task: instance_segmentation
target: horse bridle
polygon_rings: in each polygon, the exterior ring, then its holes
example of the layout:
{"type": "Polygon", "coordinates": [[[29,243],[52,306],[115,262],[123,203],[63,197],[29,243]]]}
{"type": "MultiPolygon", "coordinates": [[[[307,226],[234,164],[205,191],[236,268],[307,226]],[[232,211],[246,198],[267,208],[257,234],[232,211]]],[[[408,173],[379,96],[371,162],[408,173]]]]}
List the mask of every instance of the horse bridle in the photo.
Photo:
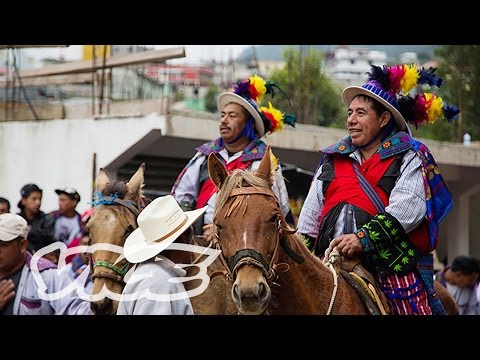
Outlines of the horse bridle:
{"type": "MultiPolygon", "coordinates": [[[[127,262],[121,267],[119,267],[106,260],[100,260],[94,261],[92,252],[90,262],[90,272],[92,281],[96,278],[107,278],[124,284],[124,276],[128,271],[130,267],[131,263],[127,262]],[[107,268],[115,272],[115,274],[107,272],[102,272],[94,273],[94,269],[99,266],[107,268]]],[[[135,219],[136,219],[145,206],[144,200],[140,198],[137,204],[129,201],[126,201],[114,196],[103,196],[102,194],[101,201],[96,204],[109,205],[120,205],[125,207],[131,211],[135,215],[135,219]]],[[[136,221],[136,227],[129,226],[129,232],[127,236],[132,232],[138,227],[138,223],[136,221]]]]}
{"type": "Polygon", "coordinates": [[[294,252],[285,241],[284,234],[294,234],[297,230],[283,226],[284,220],[282,217],[279,204],[275,195],[271,189],[254,187],[243,187],[232,189],[229,197],[247,196],[253,194],[258,194],[273,197],[277,205],[277,227],[274,251],[273,252],[269,264],[257,250],[249,248],[240,249],[230,258],[226,259],[222,251],[220,241],[220,236],[217,228],[215,226],[215,234],[213,242],[216,248],[221,251],[219,257],[225,269],[223,273],[230,282],[235,281],[238,269],[245,265],[252,265],[260,269],[269,285],[277,279],[279,270],[288,271],[289,265],[285,263],[280,263],[278,259],[280,255],[279,248],[282,247],[286,254],[296,262],[301,264],[304,260],[304,257],[294,252]]]}

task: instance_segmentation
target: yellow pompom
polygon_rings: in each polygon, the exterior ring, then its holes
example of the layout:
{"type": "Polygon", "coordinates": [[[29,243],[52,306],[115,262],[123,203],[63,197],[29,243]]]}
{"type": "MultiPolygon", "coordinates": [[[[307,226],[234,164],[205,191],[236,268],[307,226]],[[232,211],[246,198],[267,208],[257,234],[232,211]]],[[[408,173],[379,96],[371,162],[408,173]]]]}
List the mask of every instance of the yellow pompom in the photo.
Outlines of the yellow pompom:
{"type": "Polygon", "coordinates": [[[257,101],[260,103],[266,93],[266,81],[261,77],[257,75],[254,75],[249,78],[250,84],[254,86],[258,93],[257,101]]]}
{"type": "Polygon", "coordinates": [[[404,75],[400,83],[400,87],[404,94],[408,94],[417,84],[418,83],[419,75],[417,68],[418,67],[414,64],[410,65],[404,65],[405,74],[404,75]]]}
{"type": "Polygon", "coordinates": [[[437,119],[443,116],[443,101],[441,97],[437,97],[436,94],[426,93],[425,96],[428,105],[429,105],[426,110],[427,113],[428,123],[433,124],[434,124],[437,119]]]}

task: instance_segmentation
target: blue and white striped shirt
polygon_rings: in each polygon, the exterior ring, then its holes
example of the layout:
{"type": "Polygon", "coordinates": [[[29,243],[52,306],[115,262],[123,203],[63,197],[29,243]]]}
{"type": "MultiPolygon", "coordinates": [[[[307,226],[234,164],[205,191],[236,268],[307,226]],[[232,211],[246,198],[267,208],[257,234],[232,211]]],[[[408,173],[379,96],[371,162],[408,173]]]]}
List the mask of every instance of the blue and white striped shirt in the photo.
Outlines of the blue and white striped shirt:
{"type": "MultiPolygon", "coordinates": [[[[389,205],[384,209],[398,220],[407,233],[415,229],[426,216],[426,197],[421,170],[422,164],[420,158],[416,155],[414,151],[410,150],[404,156],[400,169],[400,174],[390,195],[389,200],[389,205]]],[[[323,164],[317,171],[308,194],[303,205],[298,222],[298,232],[304,234],[308,235],[316,239],[319,233],[321,215],[324,204],[324,199],[322,191],[322,187],[323,181],[317,179],[322,172],[323,164]]],[[[338,217],[334,231],[334,238],[343,234],[343,228],[345,215],[343,209],[338,217]]],[[[349,155],[361,165],[361,158],[360,151],[357,150],[349,155]]],[[[356,225],[354,222],[354,230],[357,230],[356,225]]]]}

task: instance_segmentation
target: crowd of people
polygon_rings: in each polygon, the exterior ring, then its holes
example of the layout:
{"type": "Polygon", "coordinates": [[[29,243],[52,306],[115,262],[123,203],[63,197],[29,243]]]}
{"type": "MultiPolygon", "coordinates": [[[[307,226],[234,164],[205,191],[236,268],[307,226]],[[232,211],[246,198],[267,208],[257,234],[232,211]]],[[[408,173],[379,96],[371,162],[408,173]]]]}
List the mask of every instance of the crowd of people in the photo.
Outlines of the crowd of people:
{"type": "MultiPolygon", "coordinates": [[[[446,314],[435,292],[432,251],[437,247],[439,224],[453,207],[452,197],[428,148],[412,136],[409,125],[433,124],[439,118],[454,119],[459,111],[455,106],[447,104],[434,92],[417,92],[415,96],[408,95],[412,89],[421,86],[441,87],[443,81],[435,73],[435,69],[419,69],[414,65],[372,66],[367,84],[345,88],[342,95],[346,108],[347,137],[321,150],[321,157],[310,188],[297,221],[293,218],[282,169],[275,155],[270,154],[275,172],[272,188],[287,222],[297,227],[308,248],[321,259],[335,248],[345,257],[359,256],[364,266],[373,274],[387,298],[393,314],[417,315],[446,314]]],[[[285,125],[295,126],[296,116],[280,111],[268,100],[268,106],[260,106],[265,95],[273,96],[276,85],[255,75],[235,84],[233,89],[218,95],[217,104],[220,114],[219,137],[196,148],[196,153],[179,175],[169,195],[157,198],[140,212],[137,229],[126,238],[124,250],[127,261],[138,265],[136,274],[156,274],[139,281],[127,282],[123,296],[153,288],[168,293],[185,291],[182,284],[167,282],[172,275],[183,276],[185,272],[159,253],[191,227],[209,243],[214,235],[213,217],[218,189],[209,177],[207,159],[212,153],[221,160],[229,173],[237,169],[255,171],[268,148],[262,137],[283,130],[285,125]]],[[[85,222],[75,209],[80,199],[78,192],[71,188],[57,189],[59,209],[47,214],[41,211],[42,190],[35,184],[27,184],[20,190],[19,215],[11,215],[9,201],[0,197],[0,227],[0,310],[2,314],[29,313],[30,306],[17,299],[14,289],[19,293],[19,279],[28,276],[29,258],[39,249],[56,241],[72,246],[86,242],[85,222]],[[6,254],[13,254],[11,259],[6,259],[6,254]]],[[[436,274],[456,300],[461,314],[479,314],[479,261],[470,257],[459,256],[442,273],[436,274]]],[[[194,314],[189,299],[167,303],[145,300],[121,301],[117,314],[194,314]]],[[[49,313],[88,313],[84,304],[77,298],[61,304],[50,304],[49,313]]],[[[69,274],[72,281],[86,266],[86,261],[80,256],[71,260],[69,274]]],[[[52,254],[45,262],[43,274],[48,278],[48,269],[55,266],[56,254],[52,254]]],[[[39,304],[40,310],[48,306],[39,304]]]]}

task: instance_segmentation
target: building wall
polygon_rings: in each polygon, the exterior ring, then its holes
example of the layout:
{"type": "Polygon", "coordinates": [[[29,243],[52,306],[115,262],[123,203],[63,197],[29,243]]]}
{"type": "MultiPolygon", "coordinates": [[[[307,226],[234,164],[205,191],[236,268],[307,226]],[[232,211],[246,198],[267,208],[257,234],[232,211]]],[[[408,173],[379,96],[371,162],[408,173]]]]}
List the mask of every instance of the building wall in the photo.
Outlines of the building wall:
{"type": "Polygon", "coordinates": [[[93,153],[97,154],[97,168],[106,166],[135,143],[140,140],[153,128],[165,129],[165,116],[157,115],[140,118],[78,119],[43,121],[0,122],[0,175],[0,196],[6,197],[11,203],[13,213],[18,211],[17,204],[20,199],[19,189],[28,182],[35,182],[43,191],[42,210],[47,212],[58,208],[58,197],[53,189],[69,186],[75,187],[79,192],[82,198],[77,208],[80,211],[87,210],[92,193],[93,165],[93,153]]]}

